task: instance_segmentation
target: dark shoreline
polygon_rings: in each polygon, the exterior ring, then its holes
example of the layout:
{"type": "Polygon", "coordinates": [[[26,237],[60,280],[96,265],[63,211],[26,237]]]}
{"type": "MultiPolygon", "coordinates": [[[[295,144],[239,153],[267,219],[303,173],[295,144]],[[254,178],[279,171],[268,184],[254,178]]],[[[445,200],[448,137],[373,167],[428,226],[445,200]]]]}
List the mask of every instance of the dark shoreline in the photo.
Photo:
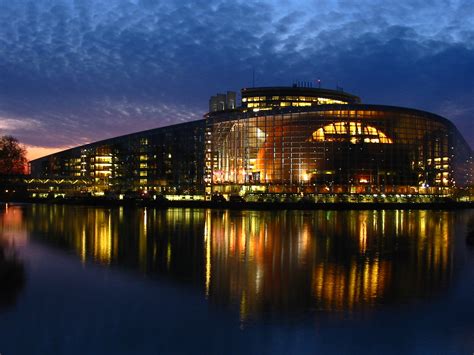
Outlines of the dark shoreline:
{"type": "Polygon", "coordinates": [[[421,203],[414,202],[406,203],[380,202],[368,202],[364,203],[348,202],[326,203],[304,202],[232,202],[228,201],[224,202],[188,200],[184,201],[164,201],[142,200],[113,200],[100,198],[66,199],[13,199],[9,201],[0,201],[3,203],[31,203],[46,204],[87,206],[110,207],[148,207],[165,209],[170,208],[200,208],[221,209],[244,210],[448,210],[469,209],[474,208],[474,202],[466,202],[448,201],[421,203]]]}

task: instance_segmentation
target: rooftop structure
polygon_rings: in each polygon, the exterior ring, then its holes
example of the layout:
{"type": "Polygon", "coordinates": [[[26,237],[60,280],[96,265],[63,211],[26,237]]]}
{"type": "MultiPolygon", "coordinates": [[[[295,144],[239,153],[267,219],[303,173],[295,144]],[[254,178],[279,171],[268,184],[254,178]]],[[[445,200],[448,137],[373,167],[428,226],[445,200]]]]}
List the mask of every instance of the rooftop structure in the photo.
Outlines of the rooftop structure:
{"type": "Polygon", "coordinates": [[[226,110],[235,109],[237,106],[237,97],[236,92],[230,91],[228,91],[227,94],[216,94],[215,96],[211,96],[210,100],[209,101],[209,112],[221,111],[226,110]]]}
{"type": "Polygon", "coordinates": [[[271,87],[245,88],[241,90],[242,102],[242,106],[243,110],[249,109],[256,110],[269,110],[277,108],[292,107],[312,107],[321,105],[336,104],[353,104],[360,103],[360,98],[356,96],[340,91],[326,89],[292,86],[294,87],[271,87]]]}

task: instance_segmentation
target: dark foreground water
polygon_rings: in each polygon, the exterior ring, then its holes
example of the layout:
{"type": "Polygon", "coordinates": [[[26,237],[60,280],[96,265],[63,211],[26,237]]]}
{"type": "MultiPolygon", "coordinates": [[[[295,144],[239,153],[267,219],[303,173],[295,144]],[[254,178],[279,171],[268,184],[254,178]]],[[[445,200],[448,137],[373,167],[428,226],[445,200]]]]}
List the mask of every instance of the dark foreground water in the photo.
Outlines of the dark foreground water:
{"type": "Polygon", "coordinates": [[[168,353],[213,354],[324,354],[328,353],[381,354],[472,354],[474,350],[474,248],[466,244],[467,226],[474,217],[474,211],[287,211],[271,212],[176,209],[165,210],[36,205],[11,205],[0,211],[0,354],[164,354],[168,353]]]}

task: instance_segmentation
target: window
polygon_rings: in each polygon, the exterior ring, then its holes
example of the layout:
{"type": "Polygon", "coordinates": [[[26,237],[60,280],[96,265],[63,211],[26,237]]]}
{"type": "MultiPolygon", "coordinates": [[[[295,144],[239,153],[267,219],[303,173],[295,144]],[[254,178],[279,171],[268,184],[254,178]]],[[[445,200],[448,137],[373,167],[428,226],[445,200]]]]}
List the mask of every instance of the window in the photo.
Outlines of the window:
{"type": "Polygon", "coordinates": [[[367,143],[372,143],[393,144],[392,140],[386,136],[383,132],[371,126],[364,125],[360,122],[334,122],[318,129],[311,135],[310,141],[318,142],[327,141],[349,141],[354,144],[362,142],[367,143]]]}

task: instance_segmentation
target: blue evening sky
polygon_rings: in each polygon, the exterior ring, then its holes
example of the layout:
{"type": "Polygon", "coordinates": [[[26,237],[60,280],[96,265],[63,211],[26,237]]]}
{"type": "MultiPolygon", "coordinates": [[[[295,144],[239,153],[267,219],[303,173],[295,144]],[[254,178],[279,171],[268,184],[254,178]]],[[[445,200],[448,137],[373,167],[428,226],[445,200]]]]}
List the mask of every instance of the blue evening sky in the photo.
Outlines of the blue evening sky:
{"type": "Polygon", "coordinates": [[[0,0],[0,134],[13,134],[27,145],[47,149],[73,146],[130,132],[198,119],[206,112],[209,95],[250,86],[254,67],[257,86],[290,85],[295,81],[313,81],[320,78],[323,87],[334,88],[339,85],[346,91],[359,95],[365,103],[390,104],[422,109],[447,117],[456,124],[472,147],[474,141],[474,1],[470,0],[317,0],[241,1],[207,0],[185,1],[124,0],[0,0]]]}

